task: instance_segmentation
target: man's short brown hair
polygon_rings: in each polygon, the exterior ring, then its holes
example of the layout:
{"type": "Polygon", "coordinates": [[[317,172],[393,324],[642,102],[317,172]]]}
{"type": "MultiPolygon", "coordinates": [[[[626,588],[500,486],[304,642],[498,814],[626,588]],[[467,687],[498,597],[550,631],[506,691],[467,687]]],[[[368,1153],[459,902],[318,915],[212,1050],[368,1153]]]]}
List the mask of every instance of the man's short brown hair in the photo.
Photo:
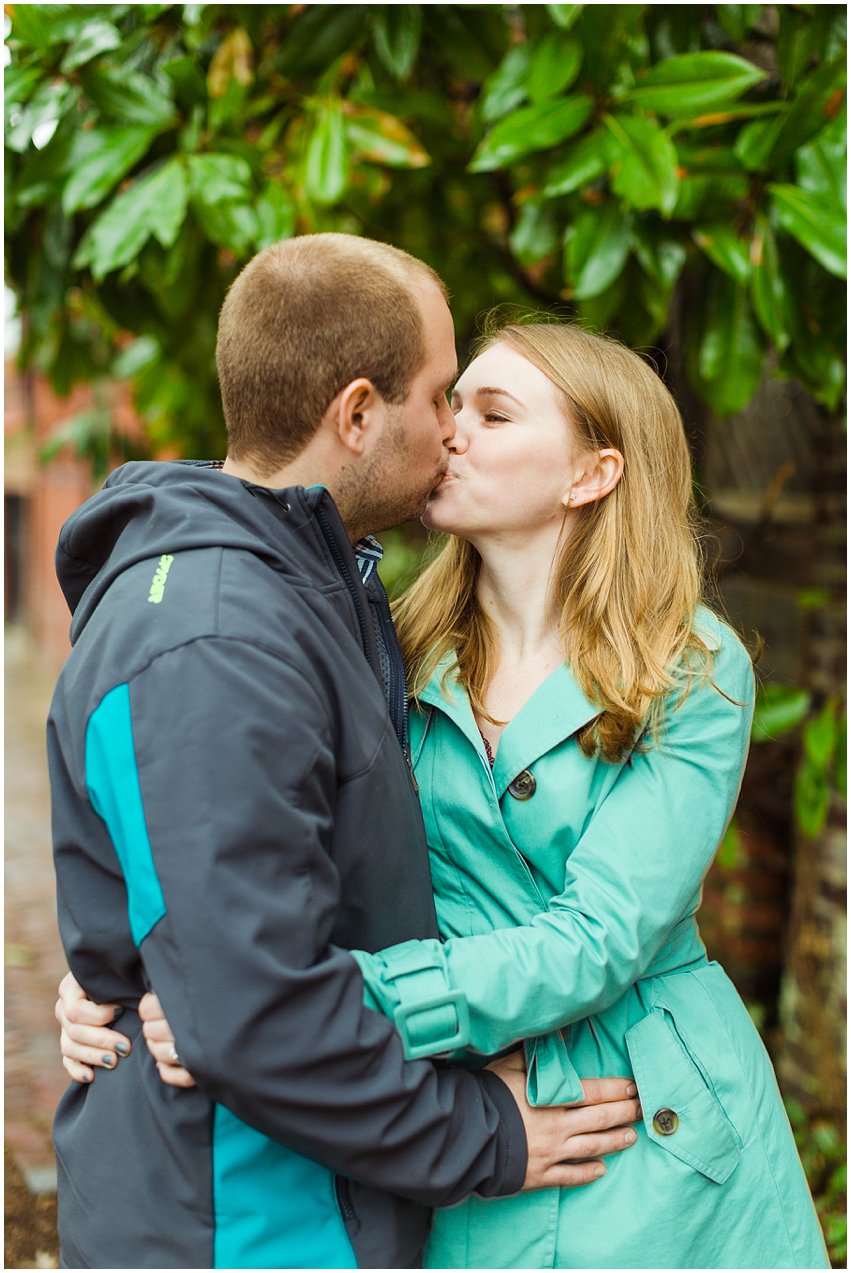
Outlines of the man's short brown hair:
{"type": "Polygon", "coordinates": [[[426,264],[390,245],[346,234],[326,233],[296,237],[265,248],[247,264],[229,289],[220,314],[217,344],[217,364],[231,458],[248,462],[266,477],[299,454],[312,438],[333,398],[351,381],[362,376],[370,380],[386,402],[399,404],[407,397],[412,379],[425,360],[425,333],[413,286],[426,282],[446,291],[439,277],[426,264]]]}

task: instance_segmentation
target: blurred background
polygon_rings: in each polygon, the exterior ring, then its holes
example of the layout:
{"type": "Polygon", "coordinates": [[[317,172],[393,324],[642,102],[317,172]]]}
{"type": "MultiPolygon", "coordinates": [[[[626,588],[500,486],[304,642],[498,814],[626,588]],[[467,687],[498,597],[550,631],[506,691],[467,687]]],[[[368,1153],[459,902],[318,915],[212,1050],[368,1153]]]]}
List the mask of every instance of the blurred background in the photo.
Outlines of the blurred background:
{"type": "MultiPolygon", "coordinates": [[[[681,405],[694,455],[695,488],[706,520],[711,596],[745,636],[765,641],[752,753],[735,821],[707,880],[701,925],[711,954],[724,963],[746,1000],[773,1057],[836,1268],[845,1266],[845,430],[846,9],[841,5],[188,5],[5,5],[6,305],[5,591],[7,739],[7,1267],[55,1266],[49,1119],[64,1084],[51,1009],[64,964],[55,931],[43,726],[53,681],[68,648],[68,617],[53,575],[52,554],[61,523],[124,458],[221,457],[225,441],[213,359],[217,313],[229,281],[259,248],[294,234],[336,229],[391,242],[431,263],[449,284],[462,360],[484,312],[498,303],[570,316],[617,335],[653,361],[681,405]]],[[[416,574],[425,536],[414,524],[386,536],[385,582],[395,591],[416,574]]]]}

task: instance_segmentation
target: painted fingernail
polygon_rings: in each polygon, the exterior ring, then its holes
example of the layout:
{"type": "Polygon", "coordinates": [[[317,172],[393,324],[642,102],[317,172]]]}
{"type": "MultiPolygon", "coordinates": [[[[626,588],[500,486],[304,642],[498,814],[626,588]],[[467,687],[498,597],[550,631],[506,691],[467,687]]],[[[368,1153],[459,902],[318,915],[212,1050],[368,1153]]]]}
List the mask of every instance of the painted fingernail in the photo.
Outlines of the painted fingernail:
{"type": "Polygon", "coordinates": [[[628,1129],[624,1134],[624,1139],[625,1143],[629,1145],[634,1143],[637,1139],[637,1135],[632,1129],[628,1129]]]}
{"type": "Polygon", "coordinates": [[[594,1171],[594,1178],[598,1178],[602,1177],[605,1173],[605,1169],[602,1165],[597,1167],[594,1171]]]}
{"type": "Polygon", "coordinates": [[[627,1087],[627,1097],[631,1098],[636,1096],[638,1091],[637,1086],[633,1083],[629,1083],[627,1087]]]}
{"type": "Polygon", "coordinates": [[[116,1043],[115,1046],[116,1051],[122,1056],[127,1056],[129,1053],[129,1044],[122,1041],[116,1043]]]}
{"type": "Polygon", "coordinates": [[[109,1054],[102,1054],[102,1062],[105,1068],[111,1068],[115,1064],[113,1057],[109,1054]]]}

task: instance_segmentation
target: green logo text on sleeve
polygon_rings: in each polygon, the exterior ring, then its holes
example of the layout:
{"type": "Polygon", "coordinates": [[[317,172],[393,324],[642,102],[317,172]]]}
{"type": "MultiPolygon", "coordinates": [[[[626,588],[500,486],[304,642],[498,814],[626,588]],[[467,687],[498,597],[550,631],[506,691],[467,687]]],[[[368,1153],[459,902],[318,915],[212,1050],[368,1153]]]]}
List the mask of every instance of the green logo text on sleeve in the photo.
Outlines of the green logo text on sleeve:
{"type": "Polygon", "coordinates": [[[152,581],[147,601],[153,604],[158,604],[163,600],[165,585],[169,571],[174,559],[173,555],[163,555],[160,559],[152,581]]]}

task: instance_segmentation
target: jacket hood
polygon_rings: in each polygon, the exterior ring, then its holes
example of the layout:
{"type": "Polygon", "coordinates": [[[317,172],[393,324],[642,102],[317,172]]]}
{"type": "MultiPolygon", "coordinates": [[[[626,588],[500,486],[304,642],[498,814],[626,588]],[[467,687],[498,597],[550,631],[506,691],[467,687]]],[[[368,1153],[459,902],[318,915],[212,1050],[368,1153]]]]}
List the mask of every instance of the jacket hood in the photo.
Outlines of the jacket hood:
{"type": "Polygon", "coordinates": [[[224,547],[251,552],[284,574],[304,578],[307,571],[313,583],[334,582],[335,576],[315,522],[318,511],[325,515],[343,552],[351,552],[346,532],[329,492],[323,487],[268,489],[221,472],[217,462],[131,462],[112,472],[103,489],[79,508],[63,526],[56,551],[56,574],[73,617],[71,640],[75,641],[110,584],[125,570],[139,562],[165,554],[207,547],[224,547]]]}

